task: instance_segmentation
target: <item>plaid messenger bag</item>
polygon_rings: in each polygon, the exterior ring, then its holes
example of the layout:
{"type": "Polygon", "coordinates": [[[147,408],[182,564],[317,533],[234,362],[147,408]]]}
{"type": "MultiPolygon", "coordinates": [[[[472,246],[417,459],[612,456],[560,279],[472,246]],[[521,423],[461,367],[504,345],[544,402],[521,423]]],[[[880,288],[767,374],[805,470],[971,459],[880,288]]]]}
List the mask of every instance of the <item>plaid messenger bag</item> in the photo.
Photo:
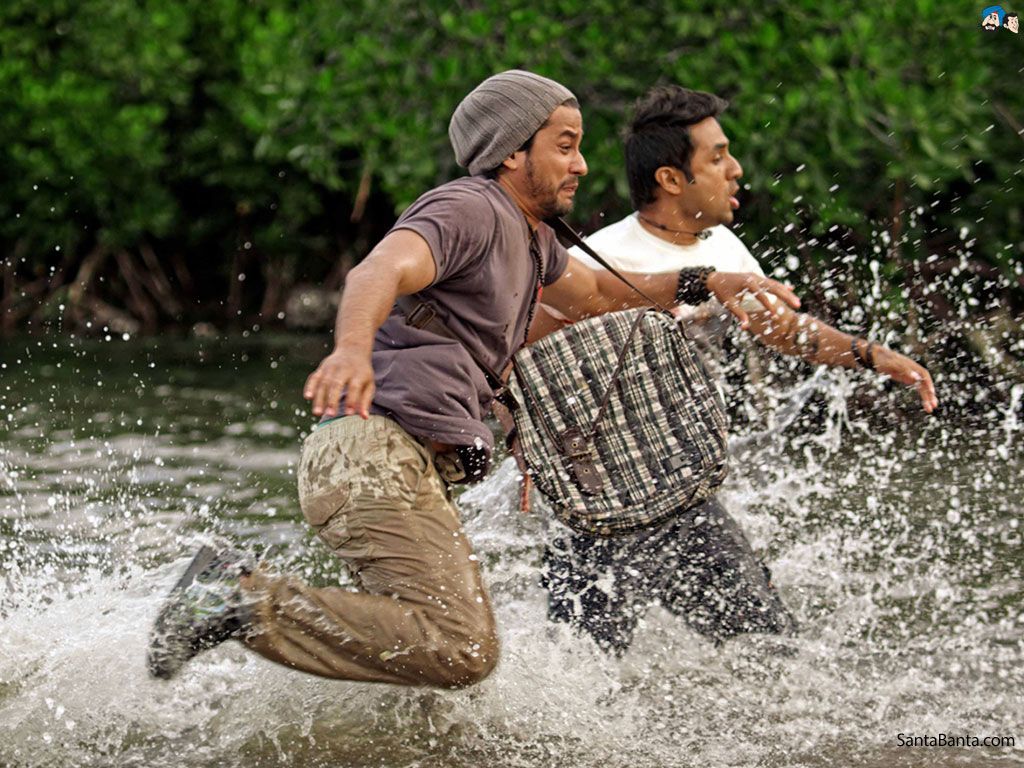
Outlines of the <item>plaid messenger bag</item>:
{"type": "MultiPolygon", "coordinates": [[[[713,496],[727,474],[727,418],[719,390],[710,377],[692,340],[668,309],[660,307],[618,312],[582,320],[520,349],[513,358],[513,374],[507,383],[516,431],[510,440],[530,477],[560,520],[577,530],[595,535],[623,534],[654,526],[713,496]]],[[[556,232],[577,245],[641,294],[561,220],[553,221],[556,232]]]]}
{"type": "Polygon", "coordinates": [[[719,394],[695,348],[673,316],[661,310],[648,309],[613,313],[578,322],[521,349],[514,357],[509,389],[519,407],[513,409],[517,446],[531,479],[549,503],[557,517],[576,530],[596,535],[624,534],[655,525],[711,497],[727,474],[727,420],[719,394]]]}

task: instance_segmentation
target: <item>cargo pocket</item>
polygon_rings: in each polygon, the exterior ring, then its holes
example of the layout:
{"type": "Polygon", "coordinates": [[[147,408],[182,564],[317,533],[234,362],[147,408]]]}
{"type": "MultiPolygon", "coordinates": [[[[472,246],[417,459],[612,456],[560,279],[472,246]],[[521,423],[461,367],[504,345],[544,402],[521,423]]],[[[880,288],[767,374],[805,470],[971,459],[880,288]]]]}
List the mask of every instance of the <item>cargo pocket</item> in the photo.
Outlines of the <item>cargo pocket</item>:
{"type": "Polygon", "coordinates": [[[348,503],[352,490],[352,475],[349,455],[341,441],[329,439],[331,435],[315,431],[306,441],[301,454],[298,475],[298,486],[300,507],[307,522],[318,530],[348,503]]]}
{"type": "Polygon", "coordinates": [[[423,481],[432,465],[432,456],[420,443],[403,433],[392,432],[387,442],[387,458],[388,468],[391,474],[390,482],[392,486],[391,492],[396,500],[408,505],[415,504],[423,481]]]}
{"type": "Polygon", "coordinates": [[[348,517],[340,507],[316,531],[318,537],[333,551],[339,553],[353,539],[353,535],[348,517]]]}

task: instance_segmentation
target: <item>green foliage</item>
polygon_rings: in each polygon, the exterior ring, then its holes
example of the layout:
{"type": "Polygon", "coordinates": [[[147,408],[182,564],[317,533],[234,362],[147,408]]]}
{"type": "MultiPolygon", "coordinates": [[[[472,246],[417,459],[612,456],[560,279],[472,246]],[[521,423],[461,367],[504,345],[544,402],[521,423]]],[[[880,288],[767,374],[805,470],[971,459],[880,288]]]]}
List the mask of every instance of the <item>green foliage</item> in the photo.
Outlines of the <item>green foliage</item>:
{"type": "MultiPolygon", "coordinates": [[[[620,137],[632,101],[654,83],[673,82],[718,93],[733,103],[723,120],[749,184],[741,214],[748,239],[795,249],[788,223],[805,239],[843,230],[865,245],[877,229],[894,230],[915,256],[964,226],[976,240],[974,256],[1009,272],[1024,240],[1020,168],[1024,114],[1018,66],[1024,38],[979,31],[976,5],[928,0],[891,4],[795,1],[787,4],[554,0],[548,3],[357,0],[342,4],[320,0],[8,0],[0,15],[0,252],[23,254],[18,270],[36,274],[97,247],[130,252],[152,245],[161,256],[178,252],[221,299],[246,257],[294,279],[322,279],[341,250],[358,250],[422,191],[457,174],[445,130],[458,99],[485,77],[508,67],[525,67],[563,81],[578,94],[583,107],[590,174],[581,189],[576,217],[581,224],[628,210],[620,137]],[[369,200],[371,222],[357,227],[348,218],[369,200]]],[[[892,280],[904,279],[898,250],[890,250],[892,280]]],[[[813,258],[826,266],[832,256],[822,250],[813,258]]]]}
{"type": "Polygon", "coordinates": [[[189,71],[199,67],[181,43],[188,26],[185,10],[160,3],[59,2],[23,2],[17,0],[2,7],[0,80],[0,139],[3,145],[0,202],[0,231],[8,249],[15,240],[27,238],[34,247],[62,245],[73,249],[83,238],[82,228],[97,227],[101,236],[117,244],[130,244],[142,237],[166,235],[174,221],[175,200],[158,176],[167,165],[169,111],[188,100],[189,71]]]}

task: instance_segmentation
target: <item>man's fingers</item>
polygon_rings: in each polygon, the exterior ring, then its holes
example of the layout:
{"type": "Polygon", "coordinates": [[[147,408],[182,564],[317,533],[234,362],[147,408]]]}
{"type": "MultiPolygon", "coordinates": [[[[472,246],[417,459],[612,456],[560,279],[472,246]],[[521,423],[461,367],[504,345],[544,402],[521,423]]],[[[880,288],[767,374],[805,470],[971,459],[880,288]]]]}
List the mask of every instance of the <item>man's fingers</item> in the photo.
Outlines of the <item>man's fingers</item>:
{"type": "Polygon", "coordinates": [[[349,381],[345,397],[345,415],[352,415],[358,414],[364,419],[369,417],[369,406],[372,401],[374,386],[373,379],[366,379],[349,381]]]}
{"type": "Polygon", "coordinates": [[[359,414],[364,420],[369,418],[369,411],[375,391],[375,384],[372,378],[363,390],[360,400],[359,407],[359,414]]]}
{"type": "Polygon", "coordinates": [[[312,401],[312,408],[314,415],[322,415],[330,404],[330,380],[325,377],[323,366],[319,366],[307,379],[303,389],[303,398],[312,401]]]}
{"type": "Polygon", "coordinates": [[[741,329],[747,330],[749,323],[749,318],[738,300],[732,300],[734,301],[727,302],[725,306],[730,310],[737,319],[739,321],[741,329]]]}
{"type": "MultiPolygon", "coordinates": [[[[801,303],[799,297],[787,286],[771,278],[762,278],[766,286],[767,291],[782,299],[785,303],[795,309],[799,308],[801,303]]],[[[774,310],[767,293],[764,291],[759,291],[757,295],[758,299],[770,310],[774,310]]]]}
{"type": "Polygon", "coordinates": [[[315,416],[325,415],[329,417],[336,416],[338,403],[345,384],[345,379],[321,379],[314,398],[313,411],[315,416]]]}
{"type": "Polygon", "coordinates": [[[303,398],[309,400],[313,399],[319,379],[319,368],[309,375],[303,387],[303,398]]]}
{"type": "Polygon", "coordinates": [[[346,386],[346,382],[345,379],[334,381],[324,390],[323,414],[331,418],[338,415],[341,398],[346,386]]]}
{"type": "Polygon", "coordinates": [[[330,418],[337,416],[340,398],[348,381],[347,375],[335,376],[318,370],[316,374],[317,378],[312,391],[313,411],[314,416],[326,416],[330,418]]]}
{"type": "Polygon", "coordinates": [[[922,405],[926,413],[930,413],[938,406],[937,397],[927,381],[921,381],[917,386],[922,405]]]}
{"type": "Polygon", "coordinates": [[[938,406],[937,396],[932,378],[926,369],[908,358],[897,354],[895,360],[895,366],[887,370],[883,369],[879,372],[886,373],[895,380],[905,385],[915,387],[918,392],[923,408],[927,413],[932,413],[938,406]]]}
{"type": "Polygon", "coordinates": [[[918,386],[919,392],[926,412],[931,413],[938,405],[937,396],[931,376],[926,370],[922,369],[923,375],[918,386]]]}
{"type": "Polygon", "coordinates": [[[374,376],[372,366],[368,360],[353,360],[350,354],[341,351],[335,351],[321,362],[317,368],[308,378],[303,390],[303,396],[312,402],[312,411],[315,416],[337,417],[342,411],[346,416],[357,412],[367,418],[374,390],[374,376]],[[342,402],[343,395],[345,399],[344,406],[342,402]]]}
{"type": "Polygon", "coordinates": [[[311,378],[311,389],[309,398],[312,402],[312,408],[314,415],[320,416],[323,413],[324,403],[326,399],[325,395],[325,391],[327,384],[317,370],[311,378]]]}
{"type": "Polygon", "coordinates": [[[924,392],[920,391],[922,406],[926,413],[932,413],[937,404],[931,397],[924,392]]]}
{"type": "Polygon", "coordinates": [[[354,414],[357,412],[355,400],[357,388],[351,381],[345,392],[344,413],[345,416],[349,416],[354,414]]]}

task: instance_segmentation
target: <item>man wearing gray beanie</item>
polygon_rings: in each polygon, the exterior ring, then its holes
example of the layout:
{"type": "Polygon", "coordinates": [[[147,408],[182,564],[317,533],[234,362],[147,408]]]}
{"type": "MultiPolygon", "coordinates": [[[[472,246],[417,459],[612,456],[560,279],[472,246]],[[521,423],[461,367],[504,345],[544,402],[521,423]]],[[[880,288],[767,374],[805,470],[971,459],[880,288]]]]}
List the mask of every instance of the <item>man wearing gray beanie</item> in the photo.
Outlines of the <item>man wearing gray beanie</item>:
{"type": "MultiPolygon", "coordinates": [[[[324,543],[347,564],[361,592],[338,587],[316,588],[263,567],[253,568],[239,552],[202,548],[164,605],[151,638],[149,664],[152,675],[170,679],[195,654],[233,637],[270,660],[313,674],[340,679],[458,688],[484,680],[498,661],[497,627],[480,571],[451,500],[449,485],[483,478],[495,440],[484,422],[493,402],[497,376],[524,341],[542,290],[546,302],[573,320],[647,303],[608,272],[594,271],[569,256],[544,220],[568,212],[587,166],[581,153],[582,117],[573,93],[558,83],[527,71],[511,70],[484,80],[456,108],[448,131],[459,163],[472,173],[427,192],[405,211],[385,238],[348,274],[338,313],[334,349],[307,380],[304,393],[321,421],[304,443],[298,474],[301,511],[324,543]]],[[[740,302],[747,292],[797,305],[796,296],[775,281],[752,275],[711,272],[705,287],[746,322],[740,302]]],[[[629,274],[630,279],[663,305],[674,301],[680,282],[678,275],[629,274]]]]}
{"type": "Polygon", "coordinates": [[[465,97],[455,110],[449,125],[449,136],[458,163],[476,177],[497,169],[503,160],[525,144],[548,119],[557,106],[562,105],[578,109],[578,104],[572,92],[557,82],[523,70],[509,70],[487,79],[465,97]]]}

